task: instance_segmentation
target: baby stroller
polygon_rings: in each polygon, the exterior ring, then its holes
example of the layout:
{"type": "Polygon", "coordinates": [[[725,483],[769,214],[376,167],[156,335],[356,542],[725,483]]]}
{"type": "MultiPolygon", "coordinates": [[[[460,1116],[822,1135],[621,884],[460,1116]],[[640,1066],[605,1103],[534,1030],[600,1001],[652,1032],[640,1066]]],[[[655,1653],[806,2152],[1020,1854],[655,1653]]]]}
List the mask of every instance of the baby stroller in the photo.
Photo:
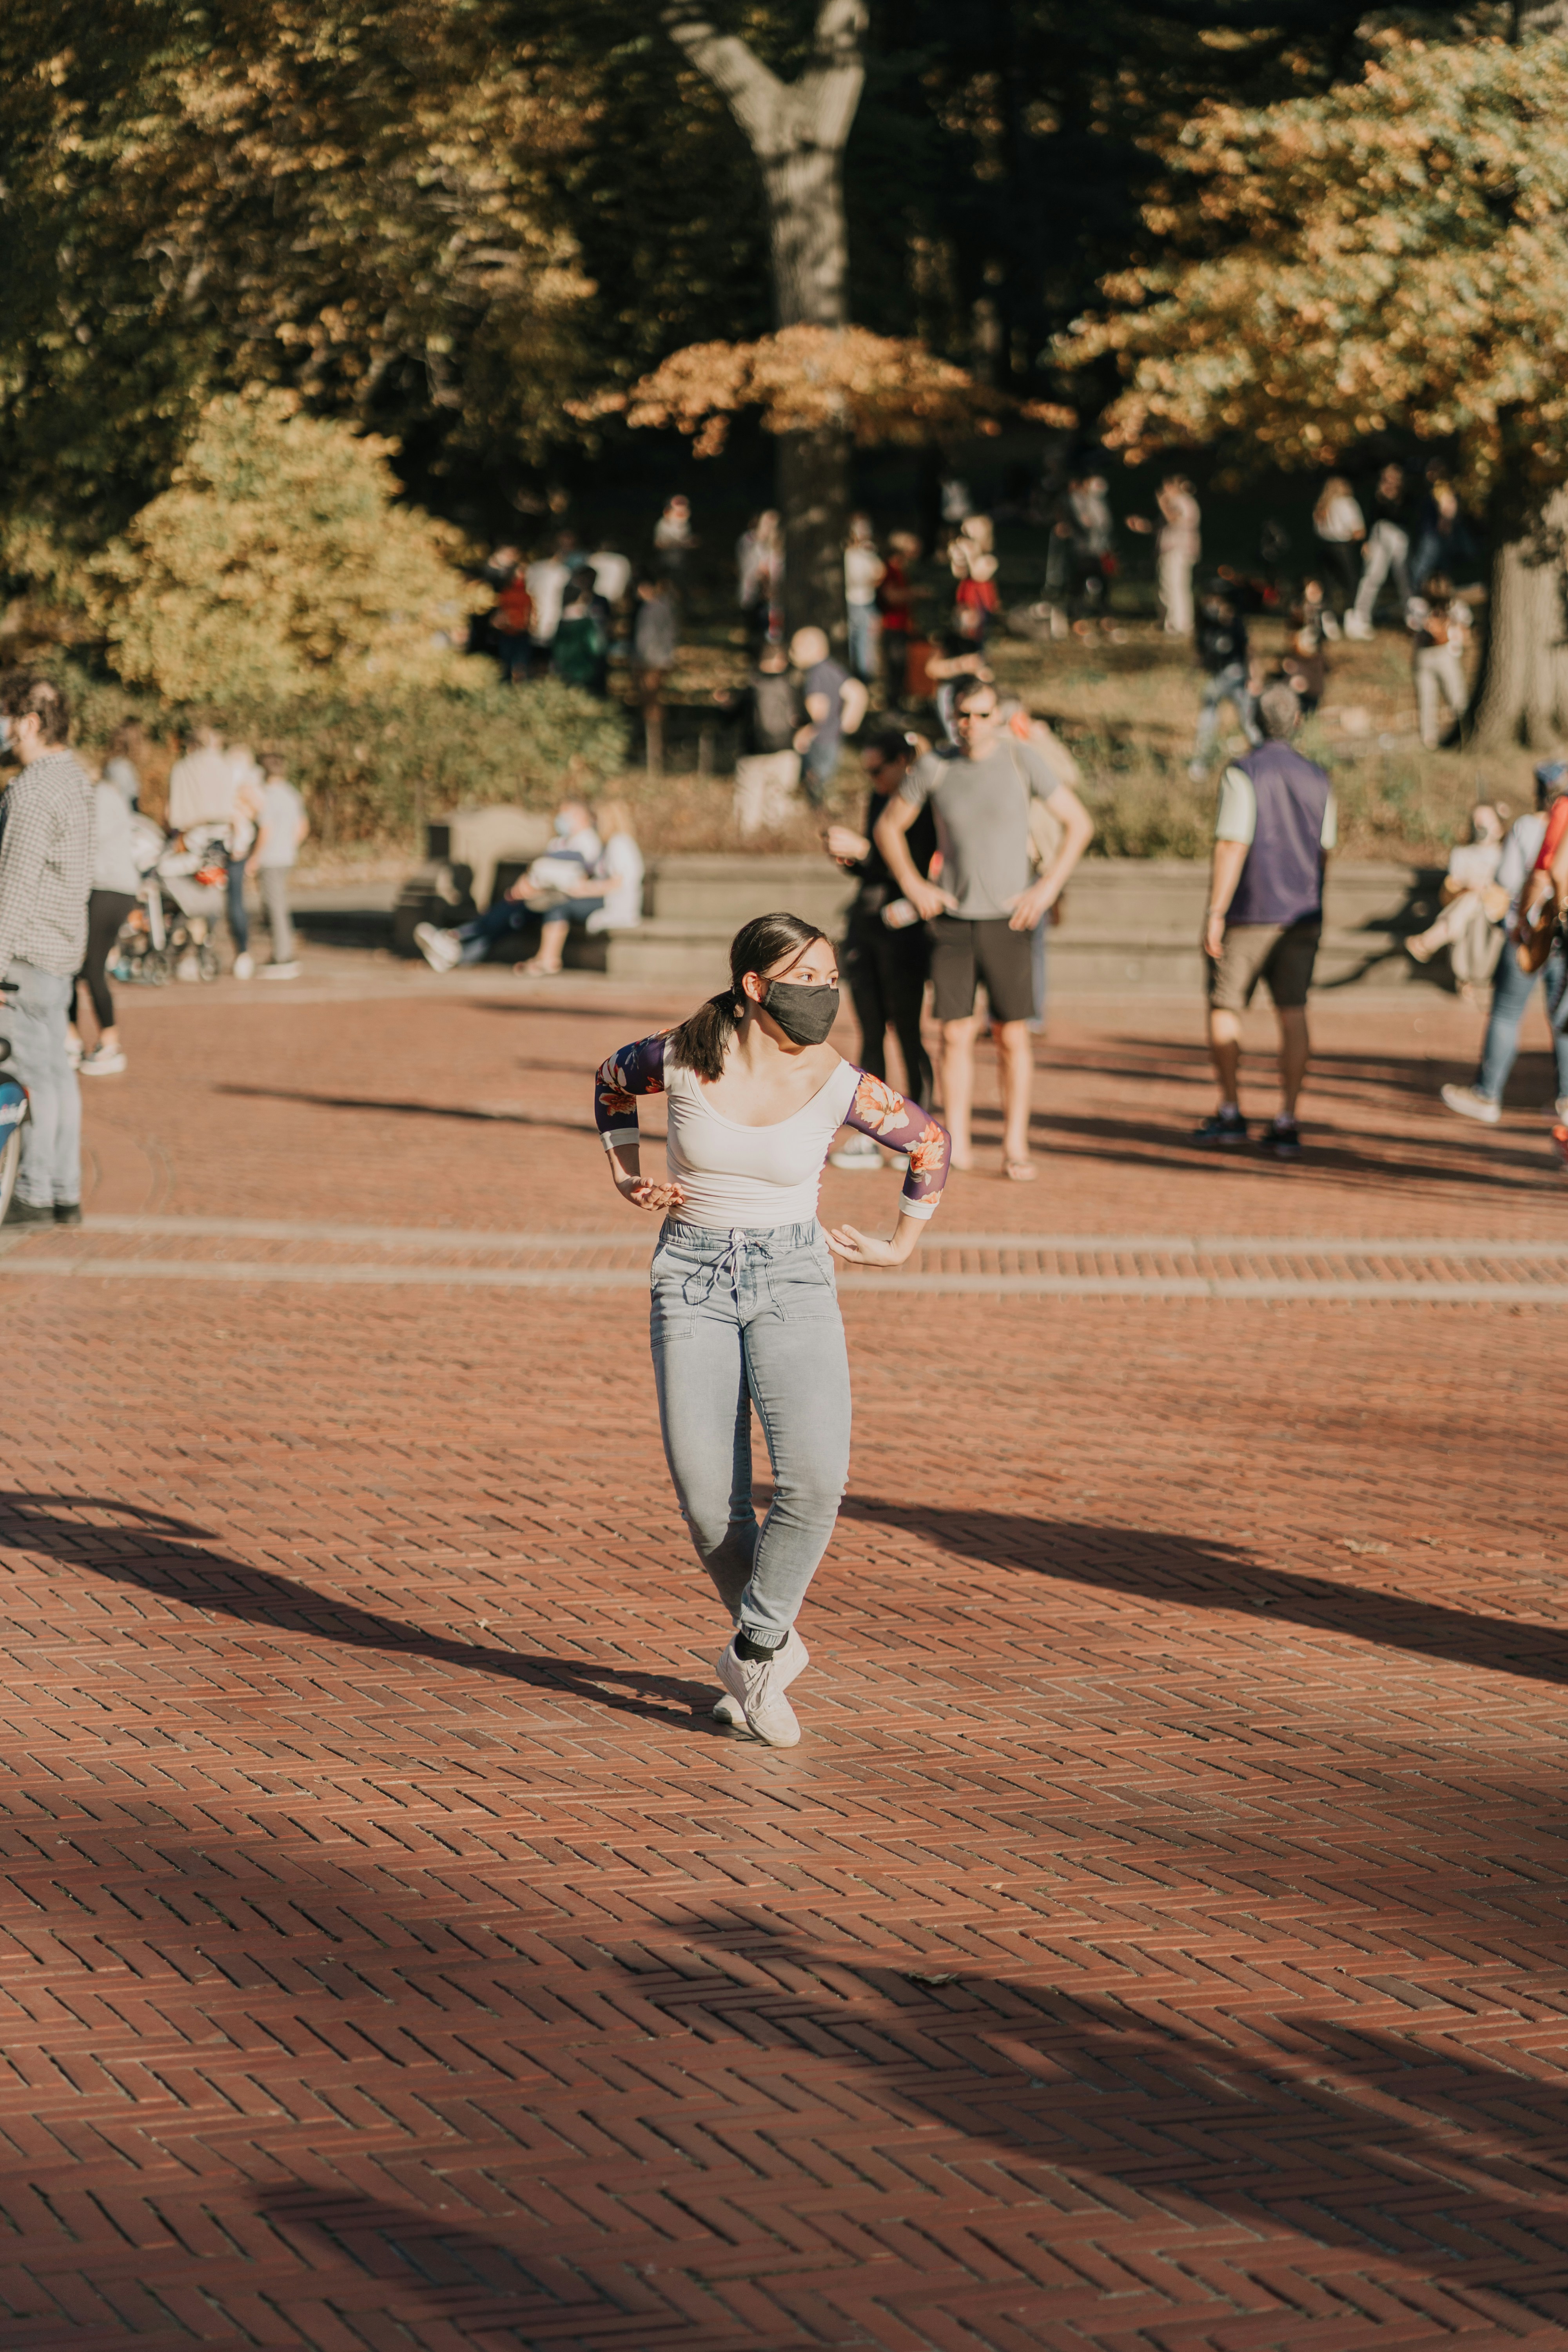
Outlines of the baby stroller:
{"type": "Polygon", "coordinates": [[[120,931],[110,976],[128,984],[163,986],[174,978],[205,982],[219,978],[219,964],[213,940],[215,927],[225,908],[227,868],[223,846],[226,828],[216,824],[195,828],[182,838],[167,835],[153,820],[138,813],[132,820],[132,848],[142,886],[140,899],[120,931]]]}

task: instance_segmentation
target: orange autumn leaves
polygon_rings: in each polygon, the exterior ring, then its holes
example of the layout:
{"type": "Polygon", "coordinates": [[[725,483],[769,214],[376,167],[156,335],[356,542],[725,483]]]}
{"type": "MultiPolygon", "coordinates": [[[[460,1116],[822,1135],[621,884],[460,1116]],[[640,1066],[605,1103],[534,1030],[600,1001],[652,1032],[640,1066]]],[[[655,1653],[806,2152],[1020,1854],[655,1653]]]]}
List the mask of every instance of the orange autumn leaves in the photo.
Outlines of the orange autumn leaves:
{"type": "MultiPolygon", "coordinates": [[[[617,413],[635,427],[671,427],[692,437],[696,456],[714,456],[723,449],[731,418],[748,408],[759,411],[764,430],[775,434],[843,427],[861,442],[927,442],[950,433],[998,433],[1002,415],[1015,413],[1018,404],[909,339],[883,337],[862,328],[797,325],[748,343],[709,342],[678,351],[626,393],[610,390],[588,401],[567,403],[569,413],[584,421],[617,413]]],[[[1021,412],[1047,422],[1071,422],[1071,411],[1030,409],[1021,412]]]]}
{"type": "Polygon", "coordinates": [[[1110,352],[1120,361],[1125,386],[1108,412],[1106,439],[1136,458],[1175,444],[1243,436],[1284,465],[1327,465],[1354,441],[1397,427],[1456,443],[1463,487],[1479,498],[1505,473],[1549,485],[1568,474],[1568,45],[1559,39],[1424,42],[1390,30],[1376,37],[1362,79],[1271,107],[1210,106],[1172,131],[1163,149],[1167,184],[1144,215],[1163,256],[1101,281],[1113,309],[1080,321],[1054,349],[1058,364],[1076,370],[1110,352]]]}

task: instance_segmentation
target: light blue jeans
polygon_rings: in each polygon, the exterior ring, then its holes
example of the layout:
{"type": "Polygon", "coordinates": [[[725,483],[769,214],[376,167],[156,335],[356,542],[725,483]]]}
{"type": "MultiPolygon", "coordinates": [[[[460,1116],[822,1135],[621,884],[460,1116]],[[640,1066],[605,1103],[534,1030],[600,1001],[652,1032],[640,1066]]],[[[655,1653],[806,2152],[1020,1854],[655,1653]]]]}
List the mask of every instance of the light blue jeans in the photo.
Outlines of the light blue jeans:
{"type": "Polygon", "coordinates": [[[22,1151],[16,1189],[17,1198],[32,1206],[77,1204],[80,1198],[80,1096],[78,1079],[67,1054],[67,1025],[74,982],[16,961],[5,976],[17,985],[17,993],[0,996],[0,1031],[9,1036],[12,1052],[4,1072],[20,1080],[29,1092],[30,1116],[22,1131],[22,1151]]]}
{"type": "Polygon", "coordinates": [[[721,1232],[670,1219],[661,1231],[651,1270],[651,1342],[664,1446],[678,1500],[697,1552],[732,1620],[767,1644],[788,1633],[833,1532],[848,1471],[851,1408],[847,1349],[827,1245],[817,1223],[721,1232]],[[774,1497],[760,1528],[752,1504],[751,1409],[755,1403],[773,1470],[774,1497]]]}
{"type": "Polygon", "coordinates": [[[1248,686],[1247,666],[1237,662],[1208,676],[1200,711],[1194,753],[1194,763],[1210,761],[1219,737],[1219,705],[1227,700],[1232,704],[1249,744],[1256,747],[1262,740],[1256,718],[1256,703],[1248,686]]]}
{"type": "Polygon", "coordinates": [[[1520,968],[1512,942],[1505,940],[1494,979],[1494,993],[1475,1091],[1500,1105],[1517,1055],[1520,1028],[1537,979],[1543,985],[1555,1060],[1555,1095],[1568,1097],[1568,972],[1561,950],[1554,945],[1539,974],[1527,974],[1520,968]]]}

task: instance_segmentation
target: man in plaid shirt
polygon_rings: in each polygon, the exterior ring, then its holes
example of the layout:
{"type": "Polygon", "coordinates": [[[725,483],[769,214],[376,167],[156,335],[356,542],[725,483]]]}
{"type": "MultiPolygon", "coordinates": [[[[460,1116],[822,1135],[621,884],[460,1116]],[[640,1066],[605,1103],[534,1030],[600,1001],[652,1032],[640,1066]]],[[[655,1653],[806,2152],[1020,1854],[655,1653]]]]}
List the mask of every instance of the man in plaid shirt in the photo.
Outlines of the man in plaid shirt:
{"type": "Polygon", "coordinates": [[[8,1071],[28,1089],[31,1118],[24,1129],[21,1164],[6,1223],[37,1225],[80,1223],[80,1098],[77,1076],[67,1052],[67,1030],[73,980],[83,963],[93,854],[94,806],[91,781],[67,745],[69,714],[65,697],[54,680],[15,671],[0,681],[0,720],[5,745],[22,767],[0,802],[0,975],[11,985],[0,1003],[0,1028],[10,1039],[8,1071]]]}

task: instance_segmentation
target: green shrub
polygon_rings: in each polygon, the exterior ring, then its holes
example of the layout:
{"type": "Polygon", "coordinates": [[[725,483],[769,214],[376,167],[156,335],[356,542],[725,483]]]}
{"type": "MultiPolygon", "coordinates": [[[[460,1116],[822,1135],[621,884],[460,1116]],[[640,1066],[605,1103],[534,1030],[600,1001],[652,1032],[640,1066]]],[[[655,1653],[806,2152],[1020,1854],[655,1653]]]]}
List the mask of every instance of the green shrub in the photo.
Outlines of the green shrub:
{"type": "MultiPolygon", "coordinates": [[[[416,821],[467,803],[503,802],[545,807],[565,789],[591,790],[620,772],[626,758],[626,721],[620,709],[550,677],[524,687],[506,687],[478,664],[460,682],[404,681],[375,695],[319,692],[287,698],[255,696],[219,704],[215,714],[232,739],[279,747],[307,803],[315,836],[325,846],[411,838],[416,821]]],[[[153,766],[164,772],[174,751],[175,715],[153,695],[131,689],[77,664],[49,663],[73,701],[76,739],[89,754],[101,755],[115,727],[127,718],[139,719],[158,750],[153,766]]],[[[161,799],[155,782],[148,796],[155,814],[161,799]]]]}

